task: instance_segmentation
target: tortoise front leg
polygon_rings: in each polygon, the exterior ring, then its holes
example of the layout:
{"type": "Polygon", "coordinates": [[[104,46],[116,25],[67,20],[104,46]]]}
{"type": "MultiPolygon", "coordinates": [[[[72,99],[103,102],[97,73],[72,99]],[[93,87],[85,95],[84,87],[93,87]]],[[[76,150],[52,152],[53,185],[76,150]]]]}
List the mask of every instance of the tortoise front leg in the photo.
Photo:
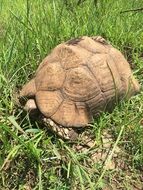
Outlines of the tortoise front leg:
{"type": "Polygon", "coordinates": [[[53,132],[57,134],[59,136],[64,139],[73,141],[77,139],[78,135],[78,133],[72,128],[67,128],[57,124],[55,122],[48,118],[44,118],[43,120],[45,125],[53,132]]]}
{"type": "Polygon", "coordinates": [[[78,135],[78,133],[72,128],[67,128],[57,124],[49,118],[44,117],[40,112],[38,109],[34,99],[31,99],[27,100],[27,101],[24,107],[25,112],[26,111],[29,112],[30,116],[33,118],[37,119],[39,121],[45,122],[44,123],[52,132],[56,133],[56,134],[64,139],[70,140],[72,141],[77,139],[78,135]]]}

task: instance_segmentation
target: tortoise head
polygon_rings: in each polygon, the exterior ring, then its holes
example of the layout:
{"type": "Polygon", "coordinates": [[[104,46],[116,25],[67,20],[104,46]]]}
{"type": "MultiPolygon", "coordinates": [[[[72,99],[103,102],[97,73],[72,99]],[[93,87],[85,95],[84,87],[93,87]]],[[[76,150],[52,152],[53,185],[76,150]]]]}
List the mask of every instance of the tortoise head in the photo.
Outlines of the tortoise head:
{"type": "Polygon", "coordinates": [[[25,111],[29,113],[31,117],[35,118],[39,118],[39,115],[41,118],[41,113],[38,108],[35,101],[35,95],[36,93],[35,80],[33,79],[31,80],[26,84],[23,87],[20,92],[19,97],[19,101],[25,111]]]}

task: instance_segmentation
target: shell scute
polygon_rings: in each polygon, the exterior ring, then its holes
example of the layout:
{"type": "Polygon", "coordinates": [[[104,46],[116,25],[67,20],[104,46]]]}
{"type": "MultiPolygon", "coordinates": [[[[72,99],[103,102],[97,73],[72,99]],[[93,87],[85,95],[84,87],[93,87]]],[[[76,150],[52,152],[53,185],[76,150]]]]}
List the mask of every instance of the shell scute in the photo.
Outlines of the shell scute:
{"type": "Polygon", "coordinates": [[[35,80],[37,91],[55,90],[56,90],[60,89],[63,84],[63,83],[65,79],[65,72],[60,63],[58,62],[51,62],[46,65],[41,69],[40,69],[35,78],[35,80]]]}

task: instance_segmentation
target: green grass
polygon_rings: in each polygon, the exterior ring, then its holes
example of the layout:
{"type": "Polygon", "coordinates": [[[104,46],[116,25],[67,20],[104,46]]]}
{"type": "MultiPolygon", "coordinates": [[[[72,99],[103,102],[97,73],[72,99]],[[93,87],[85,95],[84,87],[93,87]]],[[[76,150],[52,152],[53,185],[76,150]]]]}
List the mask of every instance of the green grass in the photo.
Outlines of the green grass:
{"type": "Polygon", "coordinates": [[[24,83],[31,78],[40,62],[50,51],[56,45],[71,38],[86,35],[92,36],[99,35],[103,36],[124,53],[129,62],[134,66],[133,72],[142,85],[143,81],[143,12],[129,12],[120,14],[121,11],[136,8],[142,7],[142,0],[117,0],[99,0],[96,7],[93,0],[86,0],[77,7],[76,0],[69,0],[66,6],[64,0],[0,0],[0,189],[5,190],[13,189],[17,190],[30,189],[49,190],[90,189],[103,189],[107,186],[111,189],[115,189],[115,185],[123,190],[142,189],[143,185],[143,124],[142,120],[143,112],[143,92],[136,96],[125,102],[121,102],[115,109],[112,114],[105,113],[98,119],[95,120],[89,132],[93,135],[96,142],[94,149],[90,149],[85,152],[78,152],[74,150],[69,142],[65,142],[52,134],[44,127],[39,126],[36,122],[30,121],[29,117],[23,113],[22,109],[18,108],[16,102],[16,98],[18,91],[24,83]],[[99,151],[102,146],[102,135],[105,130],[109,130],[113,137],[111,153],[104,162],[90,162],[90,155],[91,151],[99,151]],[[125,166],[113,169],[107,169],[106,165],[110,160],[118,145],[122,151],[114,161],[125,166]]]}

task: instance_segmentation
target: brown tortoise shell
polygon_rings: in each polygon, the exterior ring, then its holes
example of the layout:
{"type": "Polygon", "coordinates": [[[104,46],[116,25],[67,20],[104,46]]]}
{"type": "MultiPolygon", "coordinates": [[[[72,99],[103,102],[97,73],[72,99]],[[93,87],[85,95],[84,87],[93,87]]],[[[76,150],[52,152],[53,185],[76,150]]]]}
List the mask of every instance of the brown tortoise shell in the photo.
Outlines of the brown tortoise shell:
{"type": "Polygon", "coordinates": [[[135,94],[139,91],[139,85],[136,79],[133,76],[129,64],[121,53],[111,45],[106,42],[102,37],[90,37],[84,36],[61,44],[54,48],[52,52],[42,61],[33,79],[23,87],[20,93],[20,97],[26,97],[30,99],[32,98],[38,108],[45,118],[48,118],[60,125],[66,127],[85,127],[91,122],[93,117],[100,114],[103,110],[111,110],[118,101],[124,97],[129,97],[135,94]]]}

